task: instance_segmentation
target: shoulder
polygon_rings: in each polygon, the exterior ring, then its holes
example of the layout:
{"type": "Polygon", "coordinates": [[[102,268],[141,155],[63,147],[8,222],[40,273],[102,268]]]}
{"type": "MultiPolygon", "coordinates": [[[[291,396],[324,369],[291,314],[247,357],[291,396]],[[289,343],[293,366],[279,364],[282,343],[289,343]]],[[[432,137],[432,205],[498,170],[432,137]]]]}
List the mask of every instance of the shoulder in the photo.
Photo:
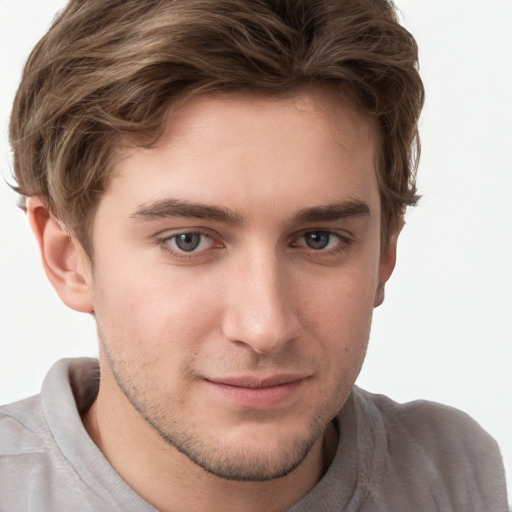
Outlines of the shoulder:
{"type": "Polygon", "coordinates": [[[403,441],[407,440],[415,446],[428,448],[429,452],[439,452],[443,454],[443,458],[455,453],[459,456],[478,457],[482,454],[495,453],[499,454],[497,443],[474,419],[464,412],[453,407],[425,400],[420,400],[404,403],[399,403],[383,395],[375,394],[356,388],[355,393],[359,402],[367,407],[372,407],[380,416],[386,427],[388,440],[392,440],[396,436],[403,441]],[[456,449],[462,449],[461,453],[456,449]]]}
{"type": "MultiPolygon", "coordinates": [[[[83,500],[84,488],[72,465],[63,453],[56,439],[61,435],[59,430],[72,430],[75,424],[80,421],[74,401],[68,377],[68,363],[64,361],[55,364],[47,375],[40,394],[29,398],[0,407],[0,510],[21,510],[25,511],[40,510],[69,510],[70,505],[75,510],[90,510],[86,503],[78,508],[74,505],[83,500]],[[69,409],[74,410],[74,414],[69,414],[69,409]]],[[[69,438],[78,439],[75,432],[69,432],[69,438]]]]}
{"type": "Polygon", "coordinates": [[[430,502],[442,510],[482,510],[497,511],[506,510],[506,486],[502,459],[496,442],[475,420],[465,413],[452,407],[424,400],[400,404],[383,395],[377,395],[355,388],[353,394],[357,413],[362,429],[369,428],[382,432],[373,454],[380,453],[383,473],[375,476],[380,499],[386,498],[391,500],[407,498],[413,501],[430,502]]]}
{"type": "Polygon", "coordinates": [[[39,395],[24,400],[0,407],[0,510],[34,510],[29,504],[36,494],[33,489],[37,489],[37,500],[42,503],[39,497],[43,495],[48,484],[48,477],[53,474],[53,461],[49,455],[48,448],[51,443],[51,435],[48,430],[41,407],[41,397],[39,395]]]}
{"type": "Polygon", "coordinates": [[[30,453],[34,453],[42,450],[44,445],[45,422],[41,406],[40,396],[38,395],[10,404],[0,407],[0,458],[19,456],[30,453]]]}
{"type": "Polygon", "coordinates": [[[9,404],[0,407],[0,458],[23,456],[39,452],[46,453],[56,450],[56,438],[72,429],[82,429],[79,413],[87,408],[94,399],[97,389],[98,364],[96,359],[79,358],[75,359],[63,359],[54,364],[44,379],[41,393],[32,397],[9,404]]]}

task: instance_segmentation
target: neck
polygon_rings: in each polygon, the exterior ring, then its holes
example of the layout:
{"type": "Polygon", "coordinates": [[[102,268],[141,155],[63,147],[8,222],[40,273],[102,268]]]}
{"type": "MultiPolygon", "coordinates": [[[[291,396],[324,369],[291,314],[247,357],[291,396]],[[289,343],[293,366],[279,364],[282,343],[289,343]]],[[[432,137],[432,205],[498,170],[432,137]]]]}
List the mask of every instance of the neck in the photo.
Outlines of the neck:
{"type": "Polygon", "coordinates": [[[268,512],[285,510],[305,496],[317,483],[332,460],[337,444],[337,436],[334,428],[331,424],[321,438],[317,440],[306,457],[297,468],[284,477],[268,481],[254,482],[229,481],[206,472],[161,438],[158,434],[134,409],[112,379],[103,373],[97,398],[83,419],[86,430],[115,470],[134,491],[161,512],[194,512],[199,511],[218,512],[228,510],[235,512],[268,512]]]}

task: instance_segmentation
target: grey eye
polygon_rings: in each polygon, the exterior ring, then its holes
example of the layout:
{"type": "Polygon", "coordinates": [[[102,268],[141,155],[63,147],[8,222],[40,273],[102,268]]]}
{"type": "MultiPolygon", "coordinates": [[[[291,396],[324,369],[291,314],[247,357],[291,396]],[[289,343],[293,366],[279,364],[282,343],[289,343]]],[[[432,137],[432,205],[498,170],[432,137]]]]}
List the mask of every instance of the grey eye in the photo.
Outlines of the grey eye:
{"type": "Polygon", "coordinates": [[[202,236],[200,233],[182,233],[174,237],[174,241],[177,248],[185,252],[190,252],[196,250],[199,246],[201,242],[202,236]]]}
{"type": "Polygon", "coordinates": [[[306,245],[312,249],[320,250],[325,248],[330,244],[332,233],[325,231],[317,231],[304,234],[304,238],[306,245]]]}

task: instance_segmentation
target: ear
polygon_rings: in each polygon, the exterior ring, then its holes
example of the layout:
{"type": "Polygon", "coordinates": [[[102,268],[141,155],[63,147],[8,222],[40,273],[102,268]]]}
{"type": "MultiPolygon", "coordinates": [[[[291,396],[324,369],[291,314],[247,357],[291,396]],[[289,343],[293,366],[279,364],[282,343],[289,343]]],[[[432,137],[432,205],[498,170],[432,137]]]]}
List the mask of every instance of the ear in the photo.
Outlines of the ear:
{"type": "Polygon", "coordinates": [[[399,235],[404,225],[403,219],[401,219],[398,227],[388,238],[386,242],[386,246],[382,248],[381,256],[379,265],[378,280],[377,288],[374,301],[374,307],[378,307],[383,303],[385,296],[385,285],[393,271],[396,263],[397,243],[399,235]]]}
{"type": "Polygon", "coordinates": [[[80,243],[65,230],[63,226],[48,209],[39,197],[29,197],[26,203],[27,213],[31,227],[36,237],[40,250],[44,269],[48,278],[57,292],[62,301],[69,307],[77,311],[90,313],[94,311],[90,288],[92,274],[89,261],[80,243]]]}

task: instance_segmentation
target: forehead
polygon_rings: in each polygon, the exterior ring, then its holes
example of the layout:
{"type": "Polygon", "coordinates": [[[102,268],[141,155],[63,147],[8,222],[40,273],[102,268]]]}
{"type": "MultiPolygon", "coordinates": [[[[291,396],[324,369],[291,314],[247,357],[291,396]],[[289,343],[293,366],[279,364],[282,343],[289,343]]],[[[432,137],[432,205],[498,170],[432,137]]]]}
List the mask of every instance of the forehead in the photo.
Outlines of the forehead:
{"type": "Polygon", "coordinates": [[[325,130],[325,139],[332,138],[345,146],[371,143],[376,126],[369,117],[358,111],[335,90],[324,87],[312,87],[293,90],[287,94],[267,95],[255,92],[234,94],[220,92],[193,96],[170,111],[165,129],[156,146],[160,146],[172,143],[189,134],[192,130],[205,128],[212,124],[227,131],[231,130],[239,136],[251,132],[255,136],[263,135],[253,131],[259,125],[266,125],[270,130],[266,131],[267,141],[272,138],[277,143],[286,141],[287,132],[280,132],[271,128],[278,123],[284,124],[292,119],[297,128],[306,123],[313,127],[325,130]]]}
{"type": "Polygon", "coordinates": [[[253,206],[258,210],[276,208],[276,203],[285,201],[296,209],[348,198],[377,201],[376,167],[378,142],[378,132],[374,122],[354,110],[331,91],[313,89],[273,98],[255,95],[206,95],[193,97],[169,114],[163,134],[152,148],[125,147],[115,166],[106,195],[123,199],[123,205],[135,208],[145,202],[171,197],[181,200],[222,205],[238,210],[253,206]]]}

